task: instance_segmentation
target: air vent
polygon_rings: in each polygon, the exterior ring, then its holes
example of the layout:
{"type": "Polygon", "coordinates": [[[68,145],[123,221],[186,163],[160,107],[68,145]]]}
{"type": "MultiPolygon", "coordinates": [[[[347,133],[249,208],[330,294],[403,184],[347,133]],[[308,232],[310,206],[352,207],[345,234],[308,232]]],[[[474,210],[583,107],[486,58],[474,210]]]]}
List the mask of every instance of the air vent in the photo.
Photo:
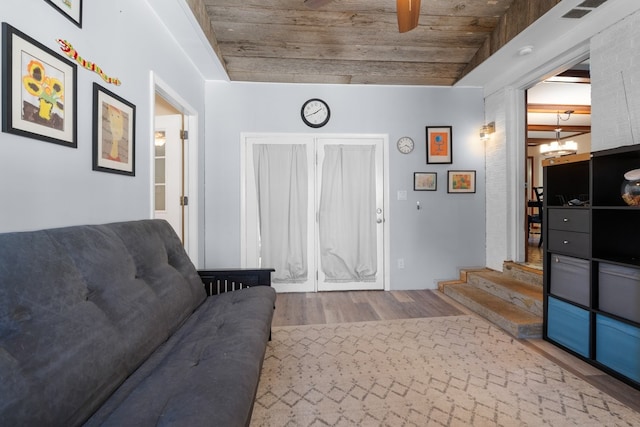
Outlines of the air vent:
{"type": "Polygon", "coordinates": [[[580,19],[591,11],[590,9],[572,9],[564,15],[562,16],[563,18],[574,19],[580,19]]]}
{"type": "Polygon", "coordinates": [[[571,10],[561,17],[563,18],[574,19],[579,19],[583,17],[587,14],[593,9],[597,8],[608,0],[585,0],[575,8],[571,10]]]}
{"type": "Polygon", "coordinates": [[[585,8],[596,8],[598,7],[607,1],[608,0],[585,0],[580,4],[576,7],[585,8]]]}

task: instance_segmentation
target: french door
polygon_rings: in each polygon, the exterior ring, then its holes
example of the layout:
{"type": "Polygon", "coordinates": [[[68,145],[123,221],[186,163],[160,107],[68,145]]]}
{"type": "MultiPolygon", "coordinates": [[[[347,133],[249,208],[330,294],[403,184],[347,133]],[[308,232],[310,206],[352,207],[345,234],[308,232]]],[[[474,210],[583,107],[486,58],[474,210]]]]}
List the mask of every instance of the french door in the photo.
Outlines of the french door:
{"type": "Polygon", "coordinates": [[[331,290],[357,290],[384,289],[384,165],[383,158],[385,137],[377,135],[316,136],[312,135],[248,135],[243,137],[244,158],[243,258],[243,266],[273,267],[277,270],[272,276],[273,286],[280,292],[307,292],[331,290]]]}

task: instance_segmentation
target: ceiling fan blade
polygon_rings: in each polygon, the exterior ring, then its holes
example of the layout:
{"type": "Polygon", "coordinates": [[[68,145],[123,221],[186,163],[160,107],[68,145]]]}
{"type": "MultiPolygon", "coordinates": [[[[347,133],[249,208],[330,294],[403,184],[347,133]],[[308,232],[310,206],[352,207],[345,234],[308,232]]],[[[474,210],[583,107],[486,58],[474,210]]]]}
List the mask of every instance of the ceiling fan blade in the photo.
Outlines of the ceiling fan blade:
{"type": "Polygon", "coordinates": [[[334,0],[304,0],[304,5],[309,8],[312,9],[318,9],[333,1],[334,0]]]}
{"type": "Polygon", "coordinates": [[[397,15],[399,32],[402,33],[409,31],[417,27],[420,14],[420,8],[421,0],[397,0],[397,15]]]}

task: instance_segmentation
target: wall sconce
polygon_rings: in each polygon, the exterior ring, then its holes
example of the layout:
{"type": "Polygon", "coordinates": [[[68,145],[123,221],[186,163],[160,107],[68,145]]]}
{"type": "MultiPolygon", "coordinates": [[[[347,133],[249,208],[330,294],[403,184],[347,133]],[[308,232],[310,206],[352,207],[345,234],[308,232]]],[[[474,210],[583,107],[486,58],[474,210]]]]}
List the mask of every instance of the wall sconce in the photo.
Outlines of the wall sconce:
{"type": "Polygon", "coordinates": [[[483,142],[484,141],[488,140],[490,135],[491,134],[495,132],[495,121],[490,123],[482,126],[480,130],[480,138],[483,142]]]}

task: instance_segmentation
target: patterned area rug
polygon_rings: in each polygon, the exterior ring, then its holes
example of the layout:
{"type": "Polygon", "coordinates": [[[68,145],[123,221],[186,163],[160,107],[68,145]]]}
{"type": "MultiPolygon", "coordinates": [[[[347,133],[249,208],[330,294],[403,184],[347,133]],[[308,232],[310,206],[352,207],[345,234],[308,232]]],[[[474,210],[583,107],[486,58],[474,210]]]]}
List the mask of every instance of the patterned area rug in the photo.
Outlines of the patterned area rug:
{"type": "Polygon", "coordinates": [[[462,316],[273,328],[273,338],[268,347],[250,426],[541,426],[640,426],[640,414],[634,411],[521,344],[497,328],[474,316],[462,316]]]}

